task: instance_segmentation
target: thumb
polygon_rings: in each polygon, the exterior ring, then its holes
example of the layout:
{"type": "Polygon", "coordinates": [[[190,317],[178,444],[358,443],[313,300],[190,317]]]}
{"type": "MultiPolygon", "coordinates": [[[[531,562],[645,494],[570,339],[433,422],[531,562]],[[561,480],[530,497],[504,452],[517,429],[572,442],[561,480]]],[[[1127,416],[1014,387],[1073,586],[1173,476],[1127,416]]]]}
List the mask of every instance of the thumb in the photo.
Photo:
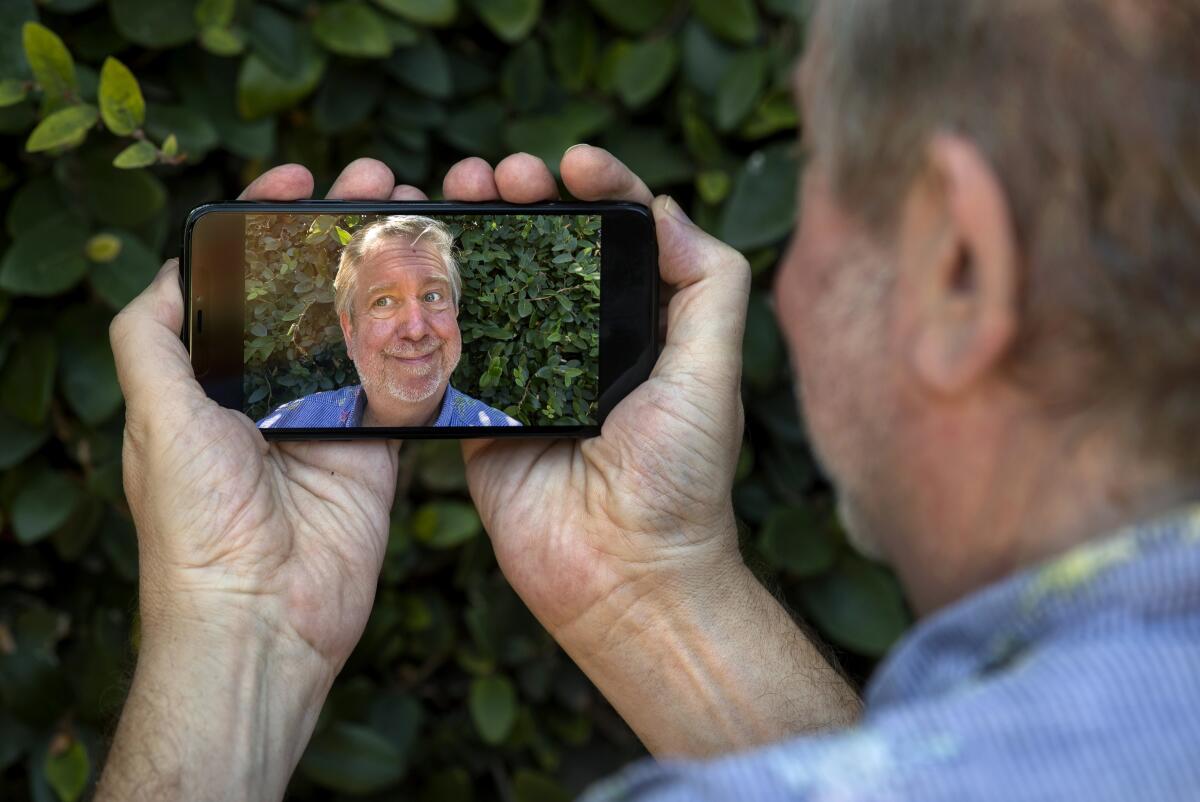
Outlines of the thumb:
{"type": "Polygon", "coordinates": [[[676,371],[695,373],[700,366],[713,373],[713,378],[723,383],[731,381],[735,393],[740,379],[742,345],[751,279],[748,262],[740,252],[708,234],[692,222],[672,198],[659,195],[652,204],[658,237],[660,276],[673,292],[667,311],[666,341],[655,372],[676,371]]]}
{"type": "Polygon", "coordinates": [[[204,393],[195,380],[190,358],[180,336],[183,319],[183,304],[178,259],[171,259],[166,262],[153,281],[114,318],[109,329],[110,341],[122,390],[130,413],[137,416],[153,408],[155,416],[167,412],[171,404],[187,400],[189,396],[203,397],[204,393]]]}

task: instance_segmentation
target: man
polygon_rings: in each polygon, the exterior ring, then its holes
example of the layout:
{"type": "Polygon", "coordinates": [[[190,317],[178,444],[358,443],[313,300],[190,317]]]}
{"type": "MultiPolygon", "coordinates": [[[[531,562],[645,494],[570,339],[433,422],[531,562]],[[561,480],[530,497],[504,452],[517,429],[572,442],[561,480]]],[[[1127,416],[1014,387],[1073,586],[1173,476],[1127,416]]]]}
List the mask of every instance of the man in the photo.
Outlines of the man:
{"type": "Polygon", "coordinates": [[[433,218],[411,215],[382,217],[359,229],[342,250],[334,283],[335,305],[349,357],[354,363],[362,384],[316,393],[282,404],[258,422],[258,427],[302,427],[519,426],[515,419],[455,389],[448,382],[461,357],[462,343],[458,322],[461,282],[449,230],[433,218]]]}
{"type": "MultiPolygon", "coordinates": [[[[573,196],[653,202],[664,279],[671,287],[666,341],[653,376],[613,411],[600,438],[554,443],[464,442],[470,486],[508,581],[661,761],[640,763],[595,790],[590,800],[1190,799],[1200,787],[1200,456],[1192,437],[1200,411],[1200,270],[1200,124],[1199,5],[1087,0],[838,0],[820,5],[802,72],[803,117],[811,141],[798,229],[777,278],[777,306],[801,384],[802,410],[854,541],[893,562],[922,620],[871,679],[865,709],[808,638],[741,564],[729,495],[740,438],[740,345],[750,278],[746,264],[599,148],[575,147],[562,158],[561,175],[573,196]]],[[[113,336],[129,406],[126,479],[143,546],[142,653],[99,798],[183,798],[203,782],[211,798],[278,799],[310,733],[323,697],[364,626],[383,554],[393,452],[380,444],[280,446],[243,469],[258,481],[249,488],[209,475],[200,491],[186,485],[215,461],[260,455],[267,448],[249,434],[193,467],[180,458],[164,385],[193,386],[177,336],[178,296],[172,267],[114,323],[113,336]],[[301,511],[276,506],[272,494],[317,481],[301,511]],[[173,355],[168,379],[134,356],[149,349],[173,355]],[[202,767],[232,765],[214,782],[202,767]]],[[[540,160],[518,153],[495,166],[467,159],[446,175],[445,195],[462,200],[540,201],[556,195],[554,181],[540,160]]],[[[352,164],[333,187],[334,196],[417,197],[375,165],[352,164]]],[[[287,165],[249,186],[246,197],[300,198],[312,189],[307,172],[287,165]]]]}

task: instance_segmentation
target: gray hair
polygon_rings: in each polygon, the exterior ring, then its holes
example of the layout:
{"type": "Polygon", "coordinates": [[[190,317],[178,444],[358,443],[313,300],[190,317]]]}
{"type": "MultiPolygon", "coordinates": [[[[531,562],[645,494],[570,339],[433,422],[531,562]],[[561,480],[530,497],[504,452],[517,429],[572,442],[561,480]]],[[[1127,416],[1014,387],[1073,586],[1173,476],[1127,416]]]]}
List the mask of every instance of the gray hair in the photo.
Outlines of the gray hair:
{"type": "Polygon", "coordinates": [[[975,143],[990,161],[1008,197],[1022,262],[1019,336],[1006,364],[1013,378],[1036,391],[1050,409],[1115,412],[1137,449],[1178,469],[1200,473],[1200,450],[1191,443],[1200,420],[1200,106],[1200,0],[824,0],[817,14],[803,78],[811,99],[805,134],[828,159],[834,194],[881,238],[894,233],[901,198],[925,165],[926,145],[939,130],[955,132],[975,143]]]}
{"type": "Polygon", "coordinates": [[[335,308],[337,313],[353,316],[351,301],[357,289],[358,268],[378,247],[382,241],[404,239],[414,246],[419,242],[426,242],[442,260],[450,284],[454,307],[458,308],[461,295],[461,278],[454,250],[454,238],[444,223],[429,217],[414,215],[393,215],[377,219],[359,229],[341,251],[337,272],[334,280],[335,308]]]}

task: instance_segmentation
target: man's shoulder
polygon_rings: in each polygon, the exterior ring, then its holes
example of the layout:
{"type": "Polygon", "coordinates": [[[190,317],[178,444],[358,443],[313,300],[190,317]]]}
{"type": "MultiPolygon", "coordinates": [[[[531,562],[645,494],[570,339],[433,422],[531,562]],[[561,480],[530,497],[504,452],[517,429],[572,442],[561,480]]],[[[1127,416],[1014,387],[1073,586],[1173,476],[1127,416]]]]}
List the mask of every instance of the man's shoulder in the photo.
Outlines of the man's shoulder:
{"type": "Polygon", "coordinates": [[[491,406],[448,385],[442,412],[435,424],[437,426],[522,426],[521,422],[503,412],[491,406]]]}
{"type": "Polygon", "coordinates": [[[331,390],[319,391],[281,404],[257,422],[259,428],[288,428],[355,425],[351,420],[355,415],[362,389],[361,385],[357,384],[331,390]]]}

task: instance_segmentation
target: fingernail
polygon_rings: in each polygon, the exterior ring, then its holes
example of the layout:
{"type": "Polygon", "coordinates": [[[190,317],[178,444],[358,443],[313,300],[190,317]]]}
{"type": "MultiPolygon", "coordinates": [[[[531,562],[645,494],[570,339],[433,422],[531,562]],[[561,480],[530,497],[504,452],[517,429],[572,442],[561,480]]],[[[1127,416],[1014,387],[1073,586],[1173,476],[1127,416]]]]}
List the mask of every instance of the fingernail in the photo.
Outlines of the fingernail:
{"type": "Polygon", "coordinates": [[[578,143],[571,146],[564,152],[564,155],[569,153],[575,149],[588,146],[586,143],[578,143]]]}

